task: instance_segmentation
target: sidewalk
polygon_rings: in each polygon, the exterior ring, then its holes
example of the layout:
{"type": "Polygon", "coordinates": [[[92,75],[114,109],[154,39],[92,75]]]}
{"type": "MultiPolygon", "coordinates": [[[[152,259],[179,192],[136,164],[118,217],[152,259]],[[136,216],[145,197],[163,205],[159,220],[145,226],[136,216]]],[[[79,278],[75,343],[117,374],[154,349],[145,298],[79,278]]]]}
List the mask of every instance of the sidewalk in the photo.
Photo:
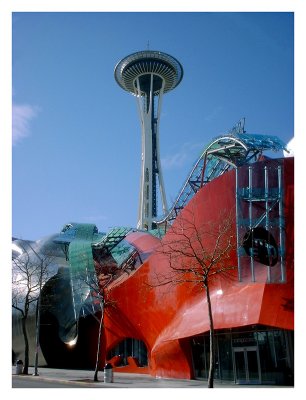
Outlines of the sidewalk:
{"type": "MultiPolygon", "coordinates": [[[[199,388],[207,389],[207,381],[195,380],[175,379],[155,378],[149,375],[143,374],[138,374],[114,372],[113,377],[113,383],[104,383],[104,372],[100,370],[98,376],[99,382],[93,382],[94,371],[88,370],[78,370],[56,369],[40,367],[38,370],[39,376],[33,376],[34,371],[34,367],[29,367],[29,375],[16,375],[16,370],[14,366],[12,370],[12,375],[23,380],[43,381],[62,382],[68,382],[80,387],[83,384],[90,385],[94,388],[133,388],[131,389],[140,388],[199,388]]],[[[274,388],[277,386],[265,385],[237,385],[233,383],[225,383],[215,382],[214,387],[217,388],[231,388],[235,389],[242,388],[274,388]]]]}

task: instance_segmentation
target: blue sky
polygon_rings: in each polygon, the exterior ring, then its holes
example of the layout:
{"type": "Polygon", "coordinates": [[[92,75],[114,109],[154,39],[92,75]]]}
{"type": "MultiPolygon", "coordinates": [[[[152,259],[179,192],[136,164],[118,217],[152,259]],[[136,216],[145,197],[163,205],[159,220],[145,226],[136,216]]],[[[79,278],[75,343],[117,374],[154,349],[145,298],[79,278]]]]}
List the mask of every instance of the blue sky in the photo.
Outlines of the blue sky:
{"type": "Polygon", "coordinates": [[[246,117],[246,132],[276,135],[287,143],[294,135],[294,114],[293,13],[285,12],[215,13],[195,12],[146,12],[142,13],[76,12],[17,13],[13,14],[12,33],[13,140],[12,163],[12,209],[13,217],[12,234],[23,239],[36,239],[59,231],[66,222],[94,222],[102,232],[114,226],[136,226],[137,214],[141,148],[140,127],[135,99],[116,84],[113,75],[115,64],[128,54],[145,49],[160,50],[177,58],[184,67],[184,78],[177,88],[164,96],[160,127],[162,164],[168,203],[171,204],[204,146],[216,136],[229,130],[241,117],[246,117]]]}

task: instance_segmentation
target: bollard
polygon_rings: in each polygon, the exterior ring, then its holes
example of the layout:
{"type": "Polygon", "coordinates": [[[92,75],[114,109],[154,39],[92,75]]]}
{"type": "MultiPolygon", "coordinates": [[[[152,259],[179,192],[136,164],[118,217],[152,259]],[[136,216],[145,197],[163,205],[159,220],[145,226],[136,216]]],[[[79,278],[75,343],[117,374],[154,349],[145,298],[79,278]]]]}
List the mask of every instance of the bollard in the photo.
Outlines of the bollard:
{"type": "Polygon", "coordinates": [[[112,383],[113,381],[113,371],[112,364],[108,363],[107,363],[104,368],[104,382],[107,383],[112,383]]]}
{"type": "Polygon", "coordinates": [[[21,360],[17,360],[16,363],[16,375],[22,374],[23,370],[23,361],[21,360]]]}

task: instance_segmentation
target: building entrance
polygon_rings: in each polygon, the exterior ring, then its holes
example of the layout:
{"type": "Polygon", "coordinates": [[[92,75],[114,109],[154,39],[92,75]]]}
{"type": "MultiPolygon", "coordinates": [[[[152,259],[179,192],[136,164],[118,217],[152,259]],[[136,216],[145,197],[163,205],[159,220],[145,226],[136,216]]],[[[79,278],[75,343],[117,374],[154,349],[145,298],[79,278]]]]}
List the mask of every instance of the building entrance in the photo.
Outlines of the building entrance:
{"type": "MultiPolygon", "coordinates": [[[[226,382],[233,382],[237,384],[254,384],[293,385],[294,372],[293,365],[294,355],[293,351],[294,341],[293,331],[280,330],[267,328],[263,326],[253,326],[243,331],[238,329],[219,331],[215,331],[215,368],[214,379],[226,382]]],[[[209,335],[205,334],[192,337],[191,344],[194,378],[197,379],[208,379],[210,350],[209,349],[209,335]]]]}
{"type": "Polygon", "coordinates": [[[236,347],[233,349],[234,353],[234,363],[235,379],[235,383],[242,384],[257,384],[261,383],[260,374],[260,367],[259,356],[257,346],[250,346],[246,347],[236,347]]]}

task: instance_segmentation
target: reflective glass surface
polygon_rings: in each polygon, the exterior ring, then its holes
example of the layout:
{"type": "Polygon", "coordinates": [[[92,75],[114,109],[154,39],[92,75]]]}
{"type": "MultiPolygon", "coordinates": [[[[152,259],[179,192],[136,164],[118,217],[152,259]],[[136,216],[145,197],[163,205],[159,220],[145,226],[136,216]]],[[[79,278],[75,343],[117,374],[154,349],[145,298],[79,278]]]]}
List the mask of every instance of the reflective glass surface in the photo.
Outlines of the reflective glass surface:
{"type": "MultiPolygon", "coordinates": [[[[254,327],[252,330],[223,332],[215,334],[215,378],[219,380],[228,381],[233,381],[240,384],[256,384],[260,383],[264,384],[293,385],[293,332],[290,331],[270,329],[262,327],[254,327]]],[[[208,375],[209,357],[209,335],[205,334],[190,339],[195,378],[202,379],[207,379],[208,375]]]]}

